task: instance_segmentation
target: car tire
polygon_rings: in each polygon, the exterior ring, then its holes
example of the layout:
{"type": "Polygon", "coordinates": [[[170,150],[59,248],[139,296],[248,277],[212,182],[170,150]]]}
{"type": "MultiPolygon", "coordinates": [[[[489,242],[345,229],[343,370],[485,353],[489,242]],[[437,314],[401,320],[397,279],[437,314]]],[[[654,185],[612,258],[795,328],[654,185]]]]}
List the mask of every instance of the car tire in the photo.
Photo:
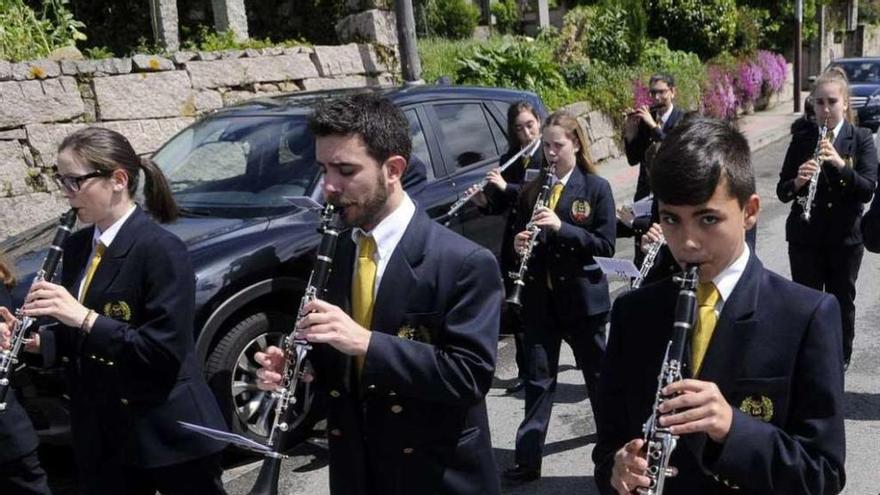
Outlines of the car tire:
{"type": "MultiPolygon", "coordinates": [[[[274,420],[275,406],[277,399],[267,392],[259,390],[256,386],[256,371],[259,367],[254,359],[254,352],[263,350],[270,345],[278,345],[281,337],[289,333],[294,327],[295,317],[279,312],[261,312],[246,317],[233,327],[212,350],[206,363],[205,373],[231,431],[261,443],[266,443],[274,420]]],[[[297,393],[297,402],[289,407],[297,409],[296,419],[292,422],[285,441],[285,448],[296,444],[308,437],[315,422],[320,418],[317,413],[313,418],[315,394],[310,384],[304,384],[297,393]]]]}

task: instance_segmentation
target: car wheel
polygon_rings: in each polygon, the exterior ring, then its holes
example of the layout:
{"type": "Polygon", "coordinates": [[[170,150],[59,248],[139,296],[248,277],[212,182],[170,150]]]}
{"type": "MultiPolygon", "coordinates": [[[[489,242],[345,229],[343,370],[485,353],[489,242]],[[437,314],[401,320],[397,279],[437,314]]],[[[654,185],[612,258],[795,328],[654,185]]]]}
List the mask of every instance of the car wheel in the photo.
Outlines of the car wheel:
{"type": "MultiPolygon", "coordinates": [[[[260,368],[253,357],[256,352],[265,350],[269,345],[278,345],[282,336],[287,335],[294,327],[295,318],[290,315],[276,312],[262,312],[247,317],[232,328],[215,347],[209,356],[205,369],[208,379],[232,432],[240,434],[258,442],[266,443],[274,421],[277,397],[257,387],[256,371],[260,368]]],[[[314,400],[314,392],[310,384],[304,382],[297,392],[297,401],[290,406],[295,412],[295,419],[291,422],[285,445],[292,445],[304,439],[308,434],[314,421],[307,420],[314,400]]]]}

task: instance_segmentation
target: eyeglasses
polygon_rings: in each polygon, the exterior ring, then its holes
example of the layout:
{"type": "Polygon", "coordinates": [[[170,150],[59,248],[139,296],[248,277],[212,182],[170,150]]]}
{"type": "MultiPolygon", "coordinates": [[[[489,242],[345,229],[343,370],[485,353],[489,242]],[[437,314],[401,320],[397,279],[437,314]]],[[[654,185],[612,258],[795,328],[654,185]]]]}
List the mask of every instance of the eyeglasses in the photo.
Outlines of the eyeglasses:
{"type": "Polygon", "coordinates": [[[87,174],[76,176],[70,175],[54,174],[52,178],[58,186],[70,192],[75,193],[79,191],[83,182],[91,178],[100,177],[105,177],[109,175],[109,173],[105,171],[95,171],[87,174]]]}
{"type": "Polygon", "coordinates": [[[665,95],[670,90],[668,89],[651,89],[649,92],[651,96],[665,95]]]}

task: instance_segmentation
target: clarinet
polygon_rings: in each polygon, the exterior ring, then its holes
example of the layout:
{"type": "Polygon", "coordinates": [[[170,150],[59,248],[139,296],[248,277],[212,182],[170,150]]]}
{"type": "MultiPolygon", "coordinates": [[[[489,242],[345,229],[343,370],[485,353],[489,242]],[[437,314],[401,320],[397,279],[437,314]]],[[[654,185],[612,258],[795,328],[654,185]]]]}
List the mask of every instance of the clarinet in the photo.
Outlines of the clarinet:
{"type": "MultiPolygon", "coordinates": [[[[311,345],[294,330],[290,335],[282,338],[281,346],[287,357],[281,374],[282,380],[279,388],[272,394],[277,400],[273,423],[267,444],[273,450],[263,462],[257,480],[249,494],[253,495],[277,495],[281,461],[285,457],[281,452],[285,435],[296,418],[296,412],[290,406],[296,403],[296,395],[303,371],[303,364],[311,345]]],[[[313,300],[322,296],[330,274],[340,230],[338,226],[336,207],[328,202],[321,213],[321,225],[318,229],[322,236],[315,263],[297,313],[297,322],[305,316],[304,307],[313,300]]]]}
{"type": "Polygon", "coordinates": [[[660,240],[651,244],[647,253],[646,254],[639,271],[639,276],[632,281],[631,288],[634,289],[638,289],[652,268],[656,260],[656,258],[661,248],[665,244],[665,240],[662,236],[660,240]]]}
{"type": "Polygon", "coordinates": [[[643,425],[646,454],[648,465],[646,476],[650,478],[650,485],[646,488],[638,488],[639,495],[659,495],[663,493],[666,477],[671,476],[672,470],[668,467],[671,455],[677,445],[679,436],[672,434],[668,428],[661,426],[659,422],[660,416],[659,407],[665,401],[673,397],[662,395],[662,389],[672,383],[682,379],[682,365],[686,341],[696,318],[696,288],[698,281],[698,266],[689,264],[683,275],[674,277],[679,289],[675,310],[675,316],[672,337],[668,344],[658,378],[658,386],[652,413],[643,425]]]}
{"type": "MultiPolygon", "coordinates": [[[[10,389],[10,380],[13,366],[19,362],[18,356],[22,349],[29,334],[30,327],[35,323],[35,318],[23,315],[20,307],[15,313],[19,321],[13,328],[11,334],[11,345],[9,349],[0,352],[0,412],[5,411],[7,407],[6,397],[10,389]]],[[[76,221],[76,209],[71,209],[63,215],[45,259],[41,267],[32,282],[31,287],[42,281],[47,281],[51,282],[63,252],[63,244],[69,236],[76,221]]]]}
{"type": "MultiPolygon", "coordinates": [[[[525,276],[528,270],[528,264],[538,241],[538,235],[541,229],[531,221],[525,227],[529,231],[530,235],[526,248],[521,255],[520,264],[518,270],[509,274],[513,284],[511,294],[506,300],[507,303],[513,305],[518,308],[522,306],[521,299],[521,293],[525,283],[525,276]]],[[[544,170],[544,180],[535,202],[531,216],[532,219],[538,212],[542,208],[546,207],[550,198],[552,184],[554,179],[555,163],[549,163],[544,170]]]]}
{"type": "MultiPolygon", "coordinates": [[[[475,185],[477,186],[474,190],[465,192],[462,196],[451,205],[449,209],[441,218],[444,225],[448,225],[457,212],[475,196],[479,193],[483,191],[488,184],[488,179],[484,178],[475,185]]],[[[508,168],[518,161],[518,159],[527,153],[532,153],[540,143],[541,137],[539,136],[525,147],[514,155],[500,167],[500,172],[504,172],[508,168]]]]}
{"type": "Polygon", "coordinates": [[[802,206],[802,217],[806,222],[810,222],[812,204],[813,204],[817,190],[819,177],[822,163],[818,163],[818,159],[822,141],[826,138],[828,130],[827,125],[828,116],[826,115],[825,119],[822,125],[819,129],[819,135],[813,155],[813,160],[816,160],[819,168],[811,177],[808,189],[807,196],[798,198],[797,202],[802,206]]]}

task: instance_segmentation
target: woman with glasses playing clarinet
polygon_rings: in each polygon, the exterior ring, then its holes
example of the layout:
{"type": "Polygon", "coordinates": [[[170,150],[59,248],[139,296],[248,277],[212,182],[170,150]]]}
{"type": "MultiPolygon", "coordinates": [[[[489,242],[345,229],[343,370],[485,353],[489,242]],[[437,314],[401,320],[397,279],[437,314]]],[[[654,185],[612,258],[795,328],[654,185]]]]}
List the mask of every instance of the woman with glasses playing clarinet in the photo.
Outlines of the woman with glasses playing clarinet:
{"type": "Polygon", "coordinates": [[[72,234],[65,244],[60,286],[43,281],[33,286],[22,309],[26,316],[54,318],[59,324],[42,329],[30,348],[41,353],[45,366],[63,366],[70,389],[73,444],[77,463],[79,491],[85,494],[223,494],[219,451],[225,446],[179,427],[178,420],[224,429],[225,425],[218,407],[203,377],[194,352],[193,329],[195,278],[184,243],[156,223],[175,221],[178,211],[163,173],[150,161],[139,158],[122,134],[92,126],[69,135],[59,146],[57,181],[72,208],[76,208],[79,221],[92,226],[72,234]],[[141,172],[145,178],[144,193],[149,214],[133,201],[141,172]]]}
{"type": "Polygon", "coordinates": [[[525,389],[525,416],[517,431],[515,461],[516,465],[503,473],[508,482],[519,483],[537,479],[541,476],[542,453],[550,418],[557,377],[560,347],[563,340],[569,343],[582,370],[593,411],[598,407],[595,402],[599,363],[604,352],[605,328],[610,301],[607,281],[593,256],[612,257],[614,253],[616,220],[613,196],[609,183],[598,175],[588,151],[589,141],[574,115],[557,111],[545,120],[542,139],[545,160],[551,165],[553,178],[547,180],[546,172],[523,188],[518,205],[516,247],[518,252],[524,252],[530,237],[529,223],[539,228],[538,241],[532,252],[523,281],[522,310],[528,364],[525,389]],[[548,180],[550,184],[549,197],[544,207],[534,208],[536,199],[548,180]]]}

